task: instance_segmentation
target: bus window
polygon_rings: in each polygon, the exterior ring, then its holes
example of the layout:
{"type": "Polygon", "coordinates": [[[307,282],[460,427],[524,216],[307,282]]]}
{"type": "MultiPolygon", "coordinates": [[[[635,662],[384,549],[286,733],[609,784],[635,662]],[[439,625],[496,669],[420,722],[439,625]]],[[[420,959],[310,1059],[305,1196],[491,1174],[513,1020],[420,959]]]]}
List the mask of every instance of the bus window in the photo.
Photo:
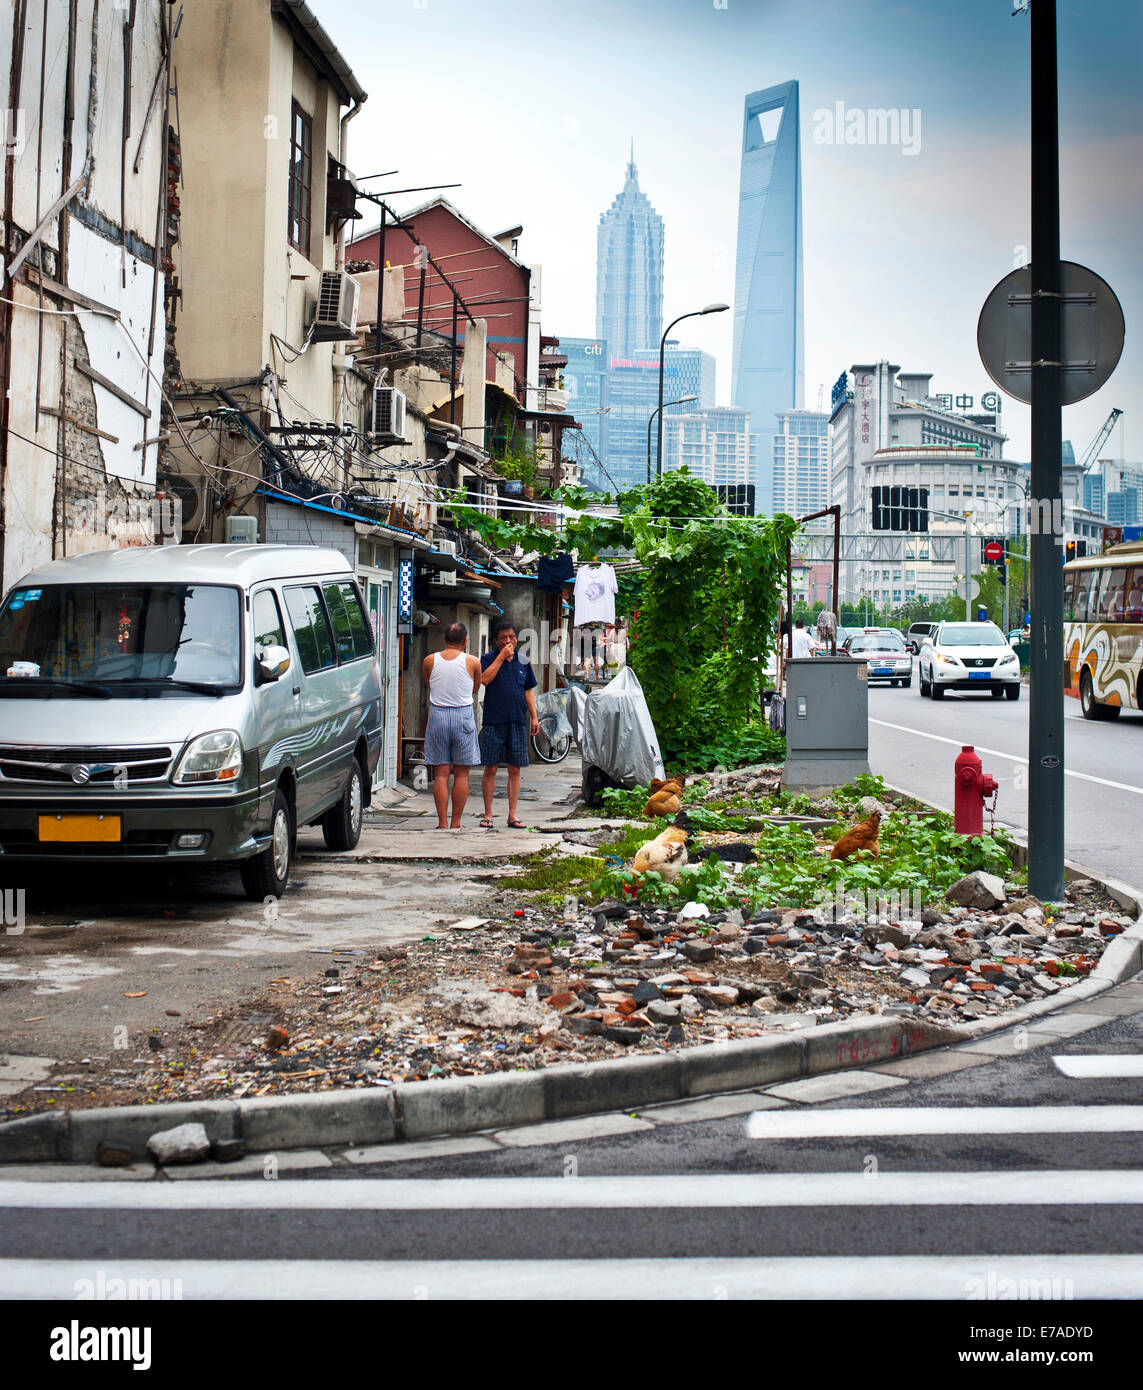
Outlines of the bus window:
{"type": "Polygon", "coordinates": [[[1127,600],[1124,621],[1131,623],[1143,623],[1143,565],[1137,565],[1130,571],[1127,586],[1127,600]]]}
{"type": "Polygon", "coordinates": [[[1123,618],[1126,569],[1121,567],[1106,570],[1099,598],[1099,621],[1111,623],[1121,622],[1123,618]]]}
{"type": "Polygon", "coordinates": [[[1088,620],[1089,612],[1089,596],[1093,578],[1098,579],[1099,571],[1090,569],[1077,571],[1075,575],[1076,582],[1075,621],[1084,622],[1088,620]]]}
{"type": "Polygon", "coordinates": [[[1076,621],[1075,605],[1076,601],[1076,584],[1077,576],[1074,572],[1064,574],[1064,594],[1063,601],[1065,622],[1072,622],[1076,621]]]}

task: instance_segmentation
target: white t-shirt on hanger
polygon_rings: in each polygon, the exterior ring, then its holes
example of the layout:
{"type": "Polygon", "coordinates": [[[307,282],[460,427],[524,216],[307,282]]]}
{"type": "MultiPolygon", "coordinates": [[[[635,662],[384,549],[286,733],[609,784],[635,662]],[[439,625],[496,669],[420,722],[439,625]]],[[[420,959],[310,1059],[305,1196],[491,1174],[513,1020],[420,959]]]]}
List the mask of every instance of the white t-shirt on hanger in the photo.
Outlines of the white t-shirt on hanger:
{"type": "Polygon", "coordinates": [[[602,563],[592,566],[580,566],[576,575],[574,594],[574,625],[580,627],[594,623],[613,625],[615,621],[615,598],[618,588],[617,580],[613,566],[602,563]]]}

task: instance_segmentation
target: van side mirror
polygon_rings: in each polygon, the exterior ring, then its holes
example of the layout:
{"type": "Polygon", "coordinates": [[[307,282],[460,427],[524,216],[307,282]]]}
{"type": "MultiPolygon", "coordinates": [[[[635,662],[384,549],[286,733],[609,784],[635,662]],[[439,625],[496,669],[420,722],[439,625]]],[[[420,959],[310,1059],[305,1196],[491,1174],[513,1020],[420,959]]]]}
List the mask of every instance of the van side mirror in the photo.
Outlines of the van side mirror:
{"type": "Polygon", "coordinates": [[[289,669],[291,657],[287,648],[276,645],[269,645],[256,651],[256,667],[259,683],[269,683],[277,680],[289,669]]]}

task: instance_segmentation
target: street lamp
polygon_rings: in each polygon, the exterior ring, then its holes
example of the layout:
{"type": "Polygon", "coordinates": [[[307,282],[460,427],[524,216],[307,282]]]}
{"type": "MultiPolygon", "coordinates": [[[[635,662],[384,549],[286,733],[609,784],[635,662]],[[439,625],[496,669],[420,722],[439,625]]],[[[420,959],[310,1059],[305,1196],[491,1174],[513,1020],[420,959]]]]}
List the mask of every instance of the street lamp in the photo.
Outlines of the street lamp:
{"type": "MultiPolygon", "coordinates": [[[[651,478],[651,427],[656,417],[664,407],[663,403],[659,404],[649,418],[647,432],[647,483],[650,484],[651,478]]],[[[699,398],[693,394],[679,398],[675,401],[667,402],[665,406],[694,402],[699,398]]]]}
{"type": "Polygon", "coordinates": [[[731,307],[724,303],[708,304],[704,309],[684,314],[672,321],[663,332],[660,345],[658,395],[658,409],[660,413],[657,433],[656,476],[662,476],[662,454],[663,424],[661,412],[664,406],[664,380],[665,346],[668,335],[675,325],[687,318],[726,311],[731,307]]]}

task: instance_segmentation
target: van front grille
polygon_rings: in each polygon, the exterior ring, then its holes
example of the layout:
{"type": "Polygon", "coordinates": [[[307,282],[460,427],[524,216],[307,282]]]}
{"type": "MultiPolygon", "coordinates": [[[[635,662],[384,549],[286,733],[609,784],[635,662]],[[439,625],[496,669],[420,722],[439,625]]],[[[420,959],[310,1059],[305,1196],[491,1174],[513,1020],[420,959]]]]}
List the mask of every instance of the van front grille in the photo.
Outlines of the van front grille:
{"type": "Polygon", "coordinates": [[[122,747],[18,745],[0,744],[0,779],[22,783],[80,785],[127,785],[163,780],[171,765],[172,749],[168,746],[122,747]]]}

